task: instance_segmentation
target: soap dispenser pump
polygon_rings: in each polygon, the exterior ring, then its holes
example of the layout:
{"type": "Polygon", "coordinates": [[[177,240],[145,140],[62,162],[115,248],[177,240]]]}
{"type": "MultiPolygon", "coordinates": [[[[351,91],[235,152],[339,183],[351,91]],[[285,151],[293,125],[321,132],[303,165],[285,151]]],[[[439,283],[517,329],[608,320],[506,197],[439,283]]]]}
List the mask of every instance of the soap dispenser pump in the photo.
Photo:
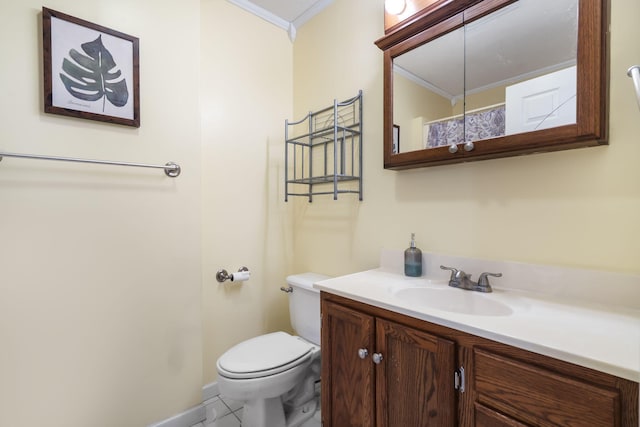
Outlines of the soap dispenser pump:
{"type": "Polygon", "coordinates": [[[420,277],[422,274],[422,251],[416,247],[415,242],[415,233],[412,233],[410,247],[404,251],[404,272],[406,276],[415,277],[420,277]]]}

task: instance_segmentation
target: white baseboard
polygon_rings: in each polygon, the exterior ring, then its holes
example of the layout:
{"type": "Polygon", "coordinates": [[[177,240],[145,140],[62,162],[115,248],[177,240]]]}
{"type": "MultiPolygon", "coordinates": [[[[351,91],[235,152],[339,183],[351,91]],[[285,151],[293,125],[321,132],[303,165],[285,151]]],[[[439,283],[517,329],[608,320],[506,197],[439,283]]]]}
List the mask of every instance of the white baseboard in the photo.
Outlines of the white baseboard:
{"type": "Polygon", "coordinates": [[[219,395],[219,388],[217,382],[213,382],[204,386],[202,389],[202,397],[203,403],[202,403],[183,412],[160,422],[149,425],[148,427],[191,427],[206,420],[206,409],[204,403],[205,402],[219,395]]]}
{"type": "Polygon", "coordinates": [[[205,402],[219,395],[219,387],[217,382],[213,382],[203,386],[202,391],[202,398],[203,402],[205,402]]]}
{"type": "Polygon", "coordinates": [[[160,422],[153,424],[147,427],[192,427],[206,419],[206,412],[204,404],[200,404],[183,412],[160,422]]]}

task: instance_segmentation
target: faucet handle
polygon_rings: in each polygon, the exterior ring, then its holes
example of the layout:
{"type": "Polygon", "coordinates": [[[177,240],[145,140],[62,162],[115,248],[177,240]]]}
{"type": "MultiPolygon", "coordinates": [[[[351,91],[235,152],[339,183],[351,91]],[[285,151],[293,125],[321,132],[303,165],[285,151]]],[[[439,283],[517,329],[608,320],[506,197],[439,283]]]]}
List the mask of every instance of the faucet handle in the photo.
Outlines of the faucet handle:
{"type": "Polygon", "coordinates": [[[489,277],[487,276],[498,277],[502,277],[502,273],[494,273],[484,272],[480,274],[480,275],[477,283],[479,288],[486,288],[490,290],[491,286],[489,282],[489,277]]]}
{"type": "Polygon", "coordinates": [[[439,267],[444,270],[448,270],[451,271],[451,275],[450,280],[454,280],[458,278],[458,274],[461,272],[457,269],[452,267],[449,267],[442,265],[439,267]]]}
{"type": "Polygon", "coordinates": [[[441,265],[440,268],[444,270],[448,270],[452,272],[451,273],[450,281],[458,281],[471,278],[471,275],[466,273],[463,271],[456,268],[448,267],[441,265]]]}

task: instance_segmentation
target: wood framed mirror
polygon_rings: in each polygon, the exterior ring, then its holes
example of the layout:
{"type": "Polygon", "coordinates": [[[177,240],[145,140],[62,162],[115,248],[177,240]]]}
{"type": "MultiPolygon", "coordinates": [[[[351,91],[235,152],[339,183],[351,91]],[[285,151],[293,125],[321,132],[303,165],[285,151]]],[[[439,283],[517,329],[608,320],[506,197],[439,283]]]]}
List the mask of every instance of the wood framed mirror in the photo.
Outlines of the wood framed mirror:
{"type": "Polygon", "coordinates": [[[608,134],[608,40],[609,0],[406,0],[405,20],[385,19],[388,33],[375,44],[384,51],[384,167],[388,169],[405,169],[607,144],[608,134]],[[394,126],[403,130],[401,141],[394,141],[394,126]]]}

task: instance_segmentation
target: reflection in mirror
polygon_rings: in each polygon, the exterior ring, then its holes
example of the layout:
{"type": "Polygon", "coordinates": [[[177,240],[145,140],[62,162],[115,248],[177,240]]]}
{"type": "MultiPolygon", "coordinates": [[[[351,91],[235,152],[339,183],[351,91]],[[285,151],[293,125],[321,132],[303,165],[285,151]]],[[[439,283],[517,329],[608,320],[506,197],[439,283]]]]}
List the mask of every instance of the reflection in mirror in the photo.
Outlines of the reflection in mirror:
{"type": "Polygon", "coordinates": [[[576,79],[578,12],[578,0],[519,0],[482,18],[465,25],[465,142],[544,129],[576,123],[576,79]]]}
{"type": "Polygon", "coordinates": [[[576,69],[578,14],[578,0],[519,0],[486,16],[468,23],[464,26],[394,58],[393,63],[393,122],[402,130],[398,148],[400,153],[457,144],[576,123],[576,69]]]}
{"type": "MultiPolygon", "coordinates": [[[[394,124],[400,127],[402,136],[400,141],[399,152],[405,152],[424,149],[427,145],[427,133],[425,133],[425,124],[438,122],[453,117],[456,104],[462,105],[464,94],[464,28],[459,28],[395,58],[393,64],[393,89],[394,93],[393,114],[394,124]],[[434,58],[438,59],[434,67],[434,58]]],[[[461,108],[459,120],[449,122],[448,133],[457,135],[462,138],[463,133],[461,108]]]]}

